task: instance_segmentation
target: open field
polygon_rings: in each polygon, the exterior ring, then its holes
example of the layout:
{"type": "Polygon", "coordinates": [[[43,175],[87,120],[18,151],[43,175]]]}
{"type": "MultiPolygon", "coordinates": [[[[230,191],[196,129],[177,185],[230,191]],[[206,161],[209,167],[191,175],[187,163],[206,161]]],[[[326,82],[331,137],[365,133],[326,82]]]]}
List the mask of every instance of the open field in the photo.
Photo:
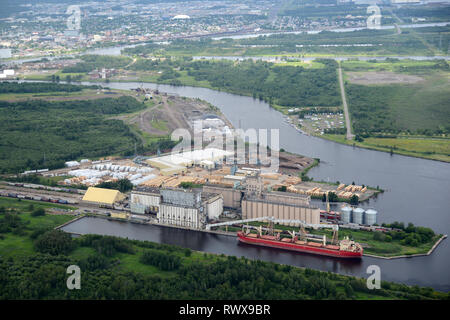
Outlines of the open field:
{"type": "Polygon", "coordinates": [[[56,92],[34,93],[18,93],[0,94],[0,101],[15,102],[27,100],[32,99],[40,99],[48,101],[60,101],[83,100],[88,100],[105,98],[118,97],[132,94],[124,90],[103,90],[89,89],[85,89],[79,92],[72,92],[68,93],[64,92],[56,92]]]}
{"type": "Polygon", "coordinates": [[[403,74],[399,74],[391,72],[385,71],[380,71],[376,72],[347,72],[347,77],[350,82],[356,84],[368,85],[377,84],[412,84],[422,82],[424,79],[418,76],[409,75],[403,74]]]}
{"type": "Polygon", "coordinates": [[[379,151],[390,152],[403,155],[428,159],[441,161],[450,162],[450,139],[422,137],[413,137],[383,138],[367,138],[362,142],[346,140],[344,135],[339,135],[325,134],[320,137],[340,143],[365,148],[371,149],[379,151]]]}
{"type": "Polygon", "coordinates": [[[450,140],[448,136],[450,128],[450,75],[448,63],[444,61],[394,61],[387,62],[371,62],[349,61],[343,63],[344,69],[349,70],[346,74],[346,89],[354,132],[357,136],[355,142],[343,141],[340,136],[331,131],[323,137],[339,142],[384,151],[444,161],[449,161],[450,155],[450,140]]]}
{"type": "Polygon", "coordinates": [[[445,68],[445,60],[424,60],[402,59],[388,58],[384,60],[366,60],[350,59],[342,61],[341,64],[344,72],[367,72],[371,71],[386,72],[399,72],[408,74],[409,73],[419,73],[423,72],[427,73],[431,70],[435,69],[438,70],[443,67],[445,68]]]}

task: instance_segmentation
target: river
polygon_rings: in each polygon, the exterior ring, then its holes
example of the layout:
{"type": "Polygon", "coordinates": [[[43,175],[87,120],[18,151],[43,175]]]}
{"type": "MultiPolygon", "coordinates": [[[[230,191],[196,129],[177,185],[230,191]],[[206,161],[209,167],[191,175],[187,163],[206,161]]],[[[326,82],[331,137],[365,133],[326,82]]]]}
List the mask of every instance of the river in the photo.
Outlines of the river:
{"type": "MultiPolygon", "coordinates": [[[[321,159],[320,165],[312,169],[308,174],[317,180],[334,181],[379,186],[387,191],[362,206],[377,208],[379,222],[403,221],[433,228],[437,233],[450,234],[450,200],[449,196],[450,184],[450,164],[441,162],[398,155],[347,146],[322,139],[301,134],[284,121],[282,114],[273,109],[266,103],[250,97],[236,95],[198,87],[160,85],[151,83],[129,82],[101,84],[116,89],[130,89],[142,86],[165,92],[208,101],[219,108],[235,127],[263,129],[280,129],[280,147],[288,151],[321,159]]],[[[96,219],[83,219],[67,226],[63,229],[79,233],[98,233],[175,244],[213,253],[222,253],[259,259],[351,275],[364,276],[368,265],[375,264],[380,266],[383,280],[393,281],[432,287],[438,290],[450,291],[450,245],[448,240],[442,242],[435,252],[427,257],[422,257],[388,260],[366,257],[360,262],[340,260],[295,253],[238,245],[235,239],[231,237],[153,226],[147,226],[96,219]]],[[[98,84],[84,81],[83,84],[98,84]]]]}
{"type": "MultiPolygon", "coordinates": [[[[211,39],[215,40],[219,40],[228,38],[233,39],[244,39],[255,38],[261,36],[281,35],[288,34],[303,34],[301,33],[310,34],[317,34],[323,31],[338,32],[338,33],[345,32],[350,32],[362,30],[367,29],[366,25],[361,27],[353,27],[339,28],[321,29],[313,30],[291,31],[280,32],[258,33],[240,34],[234,35],[214,37],[211,39]]],[[[420,28],[427,27],[446,26],[450,24],[450,22],[436,22],[433,23],[407,24],[399,25],[400,28],[420,28]]],[[[382,30],[387,30],[396,28],[396,25],[381,25],[379,29],[382,30]]]]}

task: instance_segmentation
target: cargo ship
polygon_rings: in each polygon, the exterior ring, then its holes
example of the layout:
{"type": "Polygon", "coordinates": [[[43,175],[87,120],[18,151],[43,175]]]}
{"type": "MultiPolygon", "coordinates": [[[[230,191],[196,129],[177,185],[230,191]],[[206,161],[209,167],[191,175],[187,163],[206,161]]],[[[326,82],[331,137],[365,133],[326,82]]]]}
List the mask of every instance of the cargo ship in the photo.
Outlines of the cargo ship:
{"type": "Polygon", "coordinates": [[[237,233],[237,235],[240,242],[253,245],[283,249],[287,250],[328,256],[342,258],[362,258],[363,253],[363,249],[361,245],[351,240],[347,237],[335,244],[327,244],[325,237],[324,237],[322,242],[307,241],[308,239],[301,240],[293,233],[293,238],[281,238],[279,234],[275,235],[267,235],[257,234],[241,231],[237,233]]]}

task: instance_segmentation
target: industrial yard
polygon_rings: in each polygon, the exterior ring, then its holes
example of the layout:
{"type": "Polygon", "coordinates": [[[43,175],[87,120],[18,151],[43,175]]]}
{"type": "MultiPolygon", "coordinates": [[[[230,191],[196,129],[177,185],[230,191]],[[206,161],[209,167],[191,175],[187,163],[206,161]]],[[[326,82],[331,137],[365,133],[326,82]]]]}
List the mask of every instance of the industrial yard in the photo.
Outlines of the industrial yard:
{"type": "Polygon", "coordinates": [[[186,128],[192,133],[195,125],[201,125],[204,135],[218,133],[228,133],[233,126],[222,114],[219,109],[208,103],[199,99],[191,99],[171,94],[161,93],[157,90],[153,90],[142,88],[135,88],[135,96],[146,104],[147,108],[139,112],[125,115],[121,115],[114,118],[122,120],[129,125],[137,128],[148,135],[155,136],[167,135],[177,128],[186,128]]]}
{"type": "MultiPolygon", "coordinates": [[[[319,224],[329,218],[317,207],[311,204],[311,198],[320,198],[334,192],[340,199],[348,199],[355,195],[362,200],[370,198],[377,192],[364,186],[342,184],[338,185],[313,182],[305,182],[297,175],[267,171],[269,167],[252,165],[228,165],[226,159],[233,156],[232,152],[214,148],[207,148],[172,154],[159,154],[155,156],[124,159],[111,157],[93,161],[84,158],[79,161],[67,161],[64,169],[25,171],[22,176],[37,175],[50,179],[58,178],[57,187],[48,187],[32,184],[10,182],[2,186],[2,196],[66,204],[81,204],[90,207],[113,209],[108,215],[123,219],[137,219],[143,221],[197,229],[206,229],[209,224],[232,220],[261,218],[267,216],[288,220],[299,220],[313,224],[319,224]],[[118,191],[95,187],[101,184],[118,182],[126,178],[134,187],[132,191],[124,193],[118,191]]],[[[294,155],[282,153],[280,164],[287,170],[294,170],[293,165],[296,161],[294,155]]],[[[333,215],[332,219],[336,220],[337,215],[333,215]]],[[[288,225],[297,225],[288,221],[288,225]]],[[[375,224],[375,219],[369,224],[375,224]]]]}

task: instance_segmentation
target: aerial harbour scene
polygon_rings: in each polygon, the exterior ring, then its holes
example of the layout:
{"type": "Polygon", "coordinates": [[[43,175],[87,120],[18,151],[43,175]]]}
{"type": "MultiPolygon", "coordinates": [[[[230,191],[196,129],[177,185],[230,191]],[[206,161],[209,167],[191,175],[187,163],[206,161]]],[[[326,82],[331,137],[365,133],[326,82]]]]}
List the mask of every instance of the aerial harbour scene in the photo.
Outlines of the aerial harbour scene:
{"type": "Polygon", "coordinates": [[[447,300],[450,296],[450,218],[449,213],[450,163],[450,3],[446,1],[241,0],[237,1],[125,0],[109,1],[19,0],[16,5],[9,1],[0,15],[0,196],[0,280],[0,300],[258,300],[265,301],[286,300],[447,300]],[[73,279],[70,269],[82,274],[73,279]]]}

